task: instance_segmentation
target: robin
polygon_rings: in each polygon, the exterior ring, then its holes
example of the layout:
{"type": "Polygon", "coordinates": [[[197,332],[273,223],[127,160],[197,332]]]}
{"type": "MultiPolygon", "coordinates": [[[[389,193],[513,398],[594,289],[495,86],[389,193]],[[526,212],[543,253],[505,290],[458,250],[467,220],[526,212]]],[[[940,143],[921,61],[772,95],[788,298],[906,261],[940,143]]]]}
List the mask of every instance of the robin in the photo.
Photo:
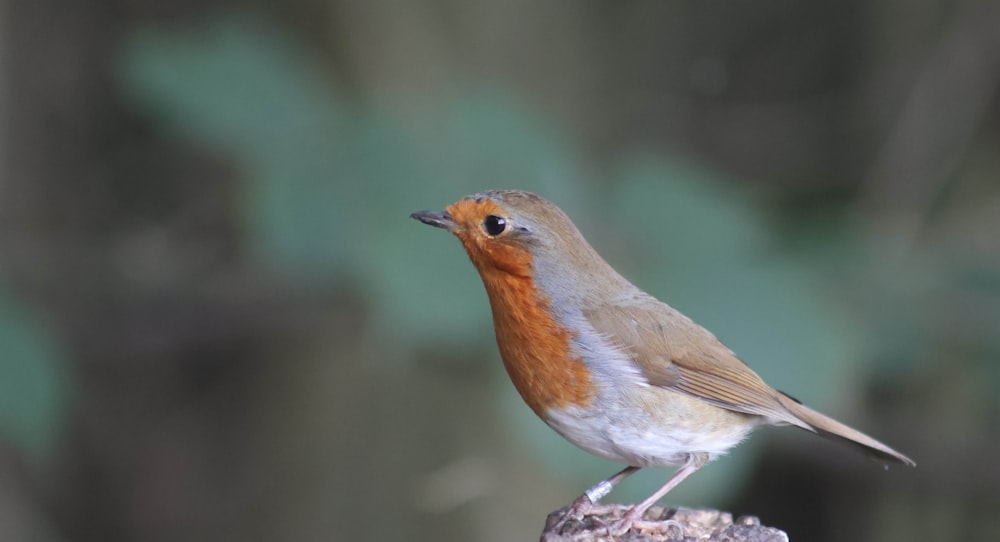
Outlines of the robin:
{"type": "Polygon", "coordinates": [[[915,466],[912,460],[875,439],[811,409],[770,386],[711,333],[671,307],[649,295],[621,276],[592,248],[565,213],[549,201],[529,192],[492,190],[468,196],[440,212],[422,211],[410,215],[423,223],[450,231],[460,240],[481,277],[489,297],[498,347],[507,373],[526,404],[549,426],[580,449],[627,466],[622,471],[590,488],[572,504],[564,518],[583,515],[621,481],[643,467],[680,467],[659,490],[628,510],[612,529],[620,534],[637,525],[646,510],[691,474],[739,443],[759,425],[791,425],[850,444],[878,460],[915,466]]]}

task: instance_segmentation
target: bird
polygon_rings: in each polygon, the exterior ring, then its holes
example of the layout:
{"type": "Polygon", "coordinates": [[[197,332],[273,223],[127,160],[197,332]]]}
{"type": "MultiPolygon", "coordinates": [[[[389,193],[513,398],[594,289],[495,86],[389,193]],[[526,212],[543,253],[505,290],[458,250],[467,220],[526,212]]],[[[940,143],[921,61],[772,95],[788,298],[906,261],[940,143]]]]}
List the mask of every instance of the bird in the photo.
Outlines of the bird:
{"type": "Polygon", "coordinates": [[[666,483],[642,502],[634,505],[611,527],[619,535],[640,524],[646,510],[693,473],[739,444],[757,427],[790,425],[849,444],[881,462],[916,466],[913,460],[871,437],[814,410],[770,386],[717,337],[680,312],[633,285],[600,256],[561,208],[534,193],[517,190],[488,190],[464,197],[441,211],[417,211],[410,216],[427,225],[447,230],[458,238],[480,276],[488,296],[499,353],[509,378],[527,406],[558,434],[586,452],[626,466],[587,490],[568,507],[563,519],[585,515],[620,482],[643,467],[678,467],[666,483]]]}

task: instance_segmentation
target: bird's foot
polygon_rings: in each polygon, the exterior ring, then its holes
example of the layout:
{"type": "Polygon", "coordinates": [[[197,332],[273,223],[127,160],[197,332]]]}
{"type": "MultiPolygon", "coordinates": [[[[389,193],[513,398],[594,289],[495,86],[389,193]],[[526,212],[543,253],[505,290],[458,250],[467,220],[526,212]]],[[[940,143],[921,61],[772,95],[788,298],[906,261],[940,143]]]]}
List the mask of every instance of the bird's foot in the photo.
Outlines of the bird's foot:
{"type": "Polygon", "coordinates": [[[582,519],[586,514],[591,512],[595,506],[595,503],[585,494],[574,500],[569,507],[567,507],[556,525],[556,528],[561,528],[569,519],[582,519]]]}
{"type": "Polygon", "coordinates": [[[558,520],[552,528],[559,532],[567,522],[571,520],[582,521],[588,515],[593,516],[594,520],[600,523],[604,523],[598,516],[609,514],[618,508],[613,505],[602,505],[595,502],[585,493],[575,500],[567,507],[563,511],[558,520]]]}
{"type": "Polygon", "coordinates": [[[669,534],[672,539],[683,539],[685,532],[684,527],[680,522],[670,519],[662,519],[648,520],[644,518],[645,510],[635,505],[625,513],[620,520],[608,524],[606,528],[610,537],[620,537],[630,530],[654,533],[669,534]]]}

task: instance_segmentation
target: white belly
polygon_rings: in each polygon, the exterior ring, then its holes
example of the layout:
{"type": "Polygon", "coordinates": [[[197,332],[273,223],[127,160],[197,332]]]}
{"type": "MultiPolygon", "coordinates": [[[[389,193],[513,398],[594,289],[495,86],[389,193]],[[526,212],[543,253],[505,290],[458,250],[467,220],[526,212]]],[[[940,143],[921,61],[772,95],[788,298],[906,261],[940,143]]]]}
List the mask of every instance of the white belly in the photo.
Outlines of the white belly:
{"type": "Polygon", "coordinates": [[[675,466],[683,465],[691,453],[703,452],[714,458],[723,454],[743,440],[758,422],[760,418],[715,407],[682,393],[660,388],[646,387],[639,393],[640,397],[599,398],[592,404],[586,407],[573,406],[565,409],[550,409],[546,414],[546,422],[566,439],[582,449],[598,456],[627,465],[642,467],[675,466]]]}

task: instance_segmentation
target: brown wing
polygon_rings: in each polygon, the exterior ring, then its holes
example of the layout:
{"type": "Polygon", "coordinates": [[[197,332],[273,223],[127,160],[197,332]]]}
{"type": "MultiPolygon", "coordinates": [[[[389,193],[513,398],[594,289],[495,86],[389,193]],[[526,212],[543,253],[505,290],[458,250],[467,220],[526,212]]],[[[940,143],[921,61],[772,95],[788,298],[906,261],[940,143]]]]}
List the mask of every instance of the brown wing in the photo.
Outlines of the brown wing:
{"type": "Polygon", "coordinates": [[[778,398],[778,392],[769,386],[730,350],[709,332],[666,304],[650,298],[635,305],[623,306],[605,306],[584,315],[594,328],[628,353],[650,384],[686,393],[726,409],[764,416],[803,427],[808,426],[788,411],[778,398]]]}
{"type": "Polygon", "coordinates": [[[878,460],[916,465],[911,459],[874,439],[803,405],[770,387],[731,351],[709,332],[669,306],[651,298],[645,298],[639,304],[627,306],[607,306],[585,315],[594,328],[628,353],[651,385],[677,390],[729,410],[765,416],[775,421],[785,422],[836,439],[848,441],[878,460]]]}

